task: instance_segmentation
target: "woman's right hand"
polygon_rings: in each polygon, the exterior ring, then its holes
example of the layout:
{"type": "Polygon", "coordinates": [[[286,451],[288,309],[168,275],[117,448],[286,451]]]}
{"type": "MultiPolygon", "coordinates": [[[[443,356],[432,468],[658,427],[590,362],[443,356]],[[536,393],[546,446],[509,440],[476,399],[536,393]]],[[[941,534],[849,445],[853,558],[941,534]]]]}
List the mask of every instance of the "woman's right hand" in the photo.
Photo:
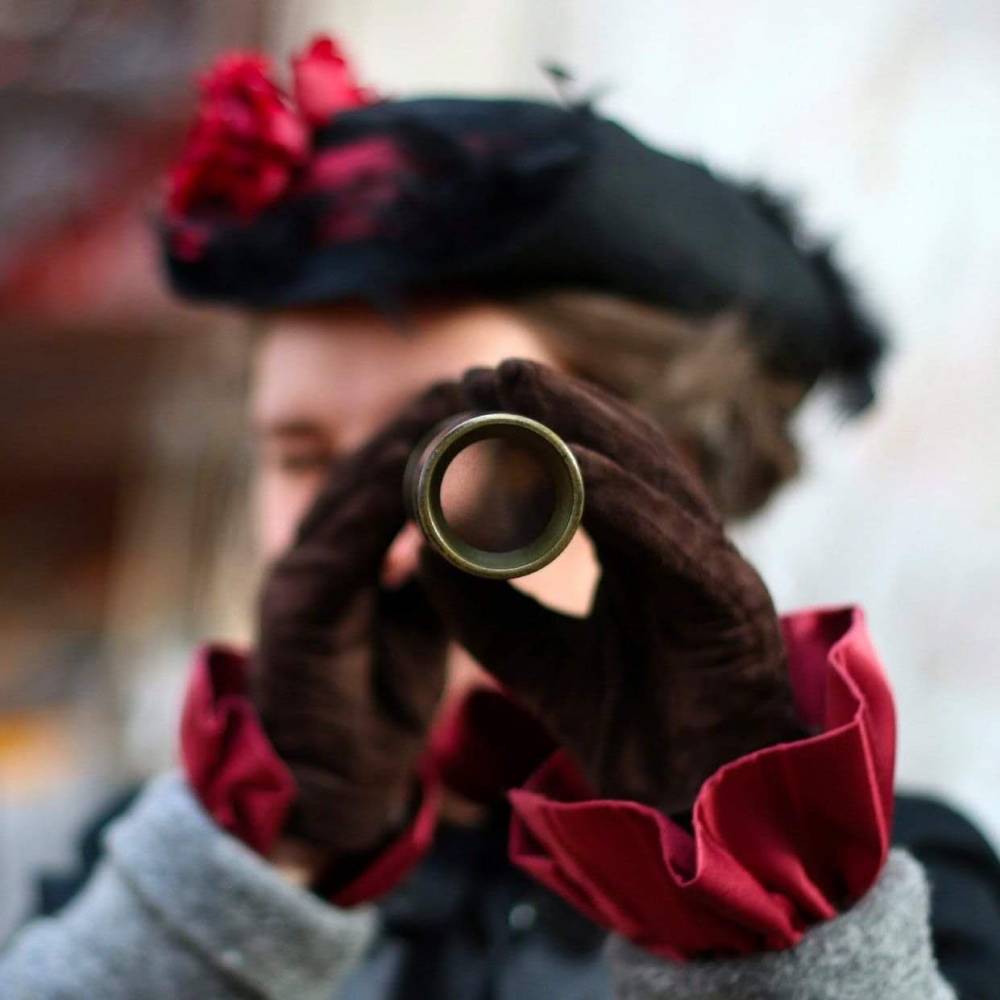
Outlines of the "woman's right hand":
{"type": "Polygon", "coordinates": [[[259,633],[253,664],[252,693],[264,730],[293,775],[299,792],[285,834],[322,851],[331,862],[360,857],[377,849],[406,823],[412,804],[415,768],[444,685],[446,634],[415,580],[391,590],[379,583],[385,552],[406,521],[401,482],[408,456],[427,431],[462,408],[461,391],[456,383],[440,383],[409,405],[395,420],[357,452],[335,462],[321,492],[300,525],[292,546],[270,567],[263,589],[259,614],[259,633]]]}
{"type": "Polygon", "coordinates": [[[583,521],[601,565],[601,576],[587,618],[560,614],[505,582],[467,576],[427,549],[422,557],[421,583],[454,637],[535,715],[564,749],[570,751],[599,796],[641,802],[673,815],[687,812],[706,779],[724,765],[760,749],[806,735],[796,716],[781,627],[769,592],[754,567],[736,550],[689,460],[663,432],[636,409],[589,382],[528,361],[509,360],[494,368],[471,369],[463,379],[466,410],[511,412],[540,420],[562,437],[579,461],[587,492],[583,521]]]}

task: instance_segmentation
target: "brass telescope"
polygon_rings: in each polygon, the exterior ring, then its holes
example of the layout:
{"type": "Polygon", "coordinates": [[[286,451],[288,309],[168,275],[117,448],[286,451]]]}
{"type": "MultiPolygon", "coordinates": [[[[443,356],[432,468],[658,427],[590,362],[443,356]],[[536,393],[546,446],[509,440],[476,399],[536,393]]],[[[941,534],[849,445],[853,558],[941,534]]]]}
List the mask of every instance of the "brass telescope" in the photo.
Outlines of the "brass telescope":
{"type": "Polygon", "coordinates": [[[411,453],[404,477],[404,493],[408,511],[430,545],[451,563],[470,574],[499,580],[528,575],[553,561],[566,547],[579,526],[584,504],[584,485],[578,463],[564,441],[546,425],[530,418],[507,412],[464,413],[438,424],[411,453]],[[481,478],[471,492],[479,499],[471,505],[467,495],[464,514],[444,495],[454,493],[446,479],[450,466],[468,449],[483,442],[505,451],[508,457],[491,484],[481,478]],[[513,530],[504,534],[497,525],[516,523],[519,530],[530,528],[529,538],[513,538],[513,530]]]}

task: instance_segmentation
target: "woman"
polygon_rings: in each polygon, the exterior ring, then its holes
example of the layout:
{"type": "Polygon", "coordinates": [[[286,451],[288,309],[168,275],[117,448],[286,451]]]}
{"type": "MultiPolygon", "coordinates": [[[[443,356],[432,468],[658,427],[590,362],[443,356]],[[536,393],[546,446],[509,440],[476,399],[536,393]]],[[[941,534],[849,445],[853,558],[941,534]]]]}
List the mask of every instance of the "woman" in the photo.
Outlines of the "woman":
{"type": "Polygon", "coordinates": [[[273,86],[259,58],[229,57],[203,82],[203,108],[173,177],[164,233],[172,280],[182,293],[248,307],[259,319],[253,417],[261,448],[258,503],[261,542],[270,557],[253,654],[211,647],[196,661],[181,729],[183,773],[153,782],[107,836],[107,854],[81,895],[57,918],[27,926],[0,960],[0,977],[11,996],[273,997],[952,997],[931,949],[926,883],[919,863],[890,844],[894,726],[890,695],[858,610],[837,608],[778,618],[762,581],[726,538],[720,516],[755,511],[796,468],[786,422],[817,381],[838,382],[850,410],[867,406],[880,345],[824,255],[803,249],[783,213],[765,198],[649,148],[586,108],[491,100],[378,101],[356,85],[334,44],[322,39],[296,61],[294,103],[273,86]],[[400,485],[407,456],[439,421],[467,410],[508,410],[543,420],[572,447],[586,479],[585,531],[553,566],[517,587],[465,576],[425,548],[406,518],[400,485]]]}

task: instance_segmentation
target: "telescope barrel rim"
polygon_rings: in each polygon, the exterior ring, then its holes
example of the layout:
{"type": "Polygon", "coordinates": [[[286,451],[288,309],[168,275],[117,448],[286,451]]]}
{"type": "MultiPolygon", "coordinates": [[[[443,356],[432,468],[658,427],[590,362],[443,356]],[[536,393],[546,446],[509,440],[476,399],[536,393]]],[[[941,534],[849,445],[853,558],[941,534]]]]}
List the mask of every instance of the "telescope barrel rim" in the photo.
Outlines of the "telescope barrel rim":
{"type": "Polygon", "coordinates": [[[579,527],[584,507],[584,483],[577,460],[563,439],[543,423],[519,414],[507,412],[462,413],[436,426],[410,455],[404,479],[404,492],[409,514],[417,523],[428,542],[439,554],[463,571],[477,576],[496,579],[511,579],[535,572],[554,560],[567,546],[579,527]],[[458,454],[474,443],[489,439],[508,439],[519,443],[535,453],[553,480],[556,491],[556,502],[551,516],[542,533],[522,547],[499,552],[480,549],[463,540],[449,527],[441,505],[441,486],[448,467],[458,454]]]}

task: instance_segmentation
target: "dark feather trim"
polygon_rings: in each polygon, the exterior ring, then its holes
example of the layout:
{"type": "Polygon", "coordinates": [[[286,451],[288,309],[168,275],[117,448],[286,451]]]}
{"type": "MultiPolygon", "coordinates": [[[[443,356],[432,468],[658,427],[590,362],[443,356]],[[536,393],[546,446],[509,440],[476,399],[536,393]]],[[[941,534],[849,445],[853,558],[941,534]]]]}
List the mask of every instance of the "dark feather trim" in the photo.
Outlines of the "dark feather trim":
{"type": "Polygon", "coordinates": [[[848,415],[855,415],[868,408],[875,399],[874,376],[889,347],[886,335],[859,300],[856,291],[834,260],[830,244],[817,243],[806,236],[800,219],[791,201],[781,197],[759,184],[744,185],[744,190],[760,214],[790,242],[805,258],[827,295],[835,327],[835,336],[828,340],[828,352],[819,378],[835,381],[841,406],[848,415]]]}

